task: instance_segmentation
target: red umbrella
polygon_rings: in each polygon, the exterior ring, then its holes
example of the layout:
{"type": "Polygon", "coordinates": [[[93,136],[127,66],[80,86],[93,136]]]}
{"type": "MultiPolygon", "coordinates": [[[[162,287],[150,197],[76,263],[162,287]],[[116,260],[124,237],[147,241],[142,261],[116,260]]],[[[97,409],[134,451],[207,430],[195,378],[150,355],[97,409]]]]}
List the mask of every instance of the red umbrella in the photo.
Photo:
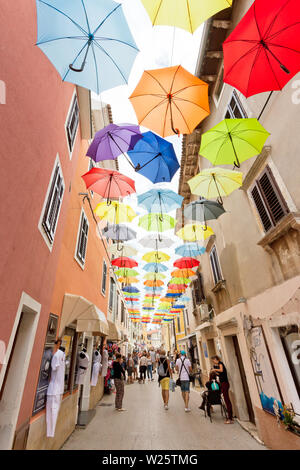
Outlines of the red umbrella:
{"type": "Polygon", "coordinates": [[[136,192],[135,187],[135,182],[131,179],[124,175],[114,170],[97,168],[93,168],[81,177],[85,180],[86,188],[92,190],[104,198],[109,199],[115,198],[124,197],[136,192]]]}
{"type": "Polygon", "coordinates": [[[256,0],[237,26],[223,44],[224,56],[224,81],[238,89],[247,97],[263,92],[283,89],[285,85],[300,69],[300,0],[256,0]]]}
{"type": "Polygon", "coordinates": [[[125,268],[126,267],[130,268],[138,266],[138,263],[132,259],[127,257],[120,257],[111,261],[111,263],[113,266],[117,266],[121,268],[125,268]]]}
{"type": "Polygon", "coordinates": [[[168,288],[172,290],[175,289],[173,290],[178,290],[178,292],[186,289],[187,285],[185,284],[170,284],[169,283],[168,288]]]}
{"type": "Polygon", "coordinates": [[[180,269],[187,269],[192,268],[197,266],[198,267],[200,263],[197,259],[189,257],[182,257],[172,264],[176,267],[180,269]]]}

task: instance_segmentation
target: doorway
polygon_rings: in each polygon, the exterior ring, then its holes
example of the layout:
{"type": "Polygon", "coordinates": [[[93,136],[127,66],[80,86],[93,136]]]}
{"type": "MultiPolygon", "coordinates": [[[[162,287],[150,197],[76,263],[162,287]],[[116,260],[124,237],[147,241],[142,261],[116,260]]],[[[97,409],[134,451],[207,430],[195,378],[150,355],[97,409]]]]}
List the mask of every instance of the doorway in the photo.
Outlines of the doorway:
{"type": "Polygon", "coordinates": [[[234,346],[235,353],[239,369],[241,379],[245,398],[248,413],[249,417],[249,421],[254,424],[255,424],[255,417],[252,404],[251,398],[247,381],[246,375],[238,341],[237,336],[233,335],[232,338],[234,346]]]}
{"type": "Polygon", "coordinates": [[[8,354],[7,363],[2,382],[0,400],[0,449],[8,450],[12,448],[16,426],[20,408],[31,355],[41,306],[27,295],[23,293],[17,314],[14,329],[8,347],[8,354]]]}

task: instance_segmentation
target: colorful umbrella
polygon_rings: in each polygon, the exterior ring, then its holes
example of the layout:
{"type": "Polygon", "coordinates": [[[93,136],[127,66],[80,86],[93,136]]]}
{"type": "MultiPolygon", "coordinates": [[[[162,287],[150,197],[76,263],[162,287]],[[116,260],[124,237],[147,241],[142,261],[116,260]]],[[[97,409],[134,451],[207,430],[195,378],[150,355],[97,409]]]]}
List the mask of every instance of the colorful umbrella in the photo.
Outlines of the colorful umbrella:
{"type": "Polygon", "coordinates": [[[109,225],[103,229],[103,237],[108,238],[118,242],[123,241],[131,240],[136,238],[136,232],[130,228],[125,225],[111,225],[107,224],[109,225]]]}
{"type": "Polygon", "coordinates": [[[148,280],[144,282],[144,285],[150,287],[159,287],[164,285],[163,281],[159,280],[155,281],[151,280],[148,280]]]}
{"type": "Polygon", "coordinates": [[[138,263],[132,259],[127,257],[120,257],[111,261],[112,266],[117,266],[121,268],[132,268],[138,266],[138,263]]]}
{"type": "Polygon", "coordinates": [[[157,273],[153,272],[155,273],[149,273],[145,274],[143,278],[149,280],[154,280],[159,279],[161,280],[166,278],[165,274],[157,273]]]}
{"type": "Polygon", "coordinates": [[[181,269],[190,269],[196,267],[197,267],[200,265],[200,261],[197,260],[189,257],[182,257],[174,262],[173,265],[178,268],[181,269]]]}
{"type": "Polygon", "coordinates": [[[183,257],[196,257],[204,253],[205,251],[205,247],[198,245],[198,243],[185,243],[175,248],[175,253],[183,257]]]}
{"type": "Polygon", "coordinates": [[[98,2],[91,0],[75,0],[69,1],[47,0],[37,0],[36,4],[37,8],[38,32],[37,44],[58,71],[64,81],[70,82],[94,91],[98,94],[102,91],[127,83],[130,72],[138,50],[127,23],[121,5],[111,0],[102,0],[98,2]]]}
{"type": "Polygon", "coordinates": [[[128,284],[126,285],[131,284],[138,283],[140,282],[137,278],[133,277],[122,277],[118,278],[118,280],[120,283],[128,284]]]}
{"type": "Polygon", "coordinates": [[[149,252],[145,254],[142,258],[145,261],[151,263],[158,263],[168,261],[170,260],[170,256],[163,252],[159,251],[152,251],[154,252],[149,252]]]}
{"type": "Polygon", "coordinates": [[[188,278],[178,277],[174,277],[173,279],[172,277],[169,283],[169,287],[173,285],[186,285],[190,283],[192,281],[188,278]]]}
{"type": "Polygon", "coordinates": [[[138,293],[140,292],[139,289],[135,288],[137,287],[125,286],[127,287],[122,288],[122,291],[128,293],[138,293]]]}
{"type": "Polygon", "coordinates": [[[204,199],[200,199],[189,204],[184,208],[184,216],[188,219],[195,221],[199,221],[204,223],[205,227],[207,227],[206,221],[216,219],[221,215],[225,213],[223,206],[217,202],[204,199]]]}
{"type": "Polygon", "coordinates": [[[162,287],[155,287],[155,288],[152,286],[145,286],[144,289],[146,292],[150,292],[155,293],[161,292],[165,289],[162,287]]]}
{"type": "Polygon", "coordinates": [[[168,248],[174,244],[174,242],[172,239],[161,236],[158,238],[156,234],[149,234],[145,237],[139,240],[139,243],[143,246],[147,248],[152,248],[158,250],[162,248],[168,248]]]}
{"type": "Polygon", "coordinates": [[[133,220],[137,215],[131,207],[127,205],[120,203],[116,201],[111,201],[109,202],[102,202],[97,205],[94,211],[95,213],[100,219],[105,220],[114,224],[119,224],[123,222],[129,222],[133,220]]]}
{"type": "Polygon", "coordinates": [[[144,208],[149,212],[158,212],[162,215],[163,213],[172,211],[176,209],[181,206],[184,198],[173,191],[166,189],[151,189],[145,193],[138,195],[138,204],[144,208]]]}
{"type": "Polygon", "coordinates": [[[121,244],[118,246],[117,244],[113,244],[109,246],[109,250],[112,255],[123,256],[132,257],[130,256],[135,256],[138,252],[137,250],[132,247],[121,244]]]}
{"type": "Polygon", "coordinates": [[[145,71],[141,79],[136,88],[130,97],[138,119],[139,124],[152,130],[163,137],[175,134],[191,134],[195,128],[202,120],[210,114],[208,98],[208,84],[196,77],[180,66],[175,66],[166,68],[145,71]]]}
{"type": "Polygon", "coordinates": [[[209,227],[203,225],[197,224],[187,224],[175,234],[182,239],[190,242],[194,242],[198,240],[205,240],[209,237],[214,234],[213,230],[209,227]]]}
{"type": "Polygon", "coordinates": [[[247,97],[263,92],[282,89],[285,85],[300,69],[300,4],[298,0],[274,0],[266,2],[266,0],[256,0],[230,35],[223,44],[224,56],[224,82],[228,83],[241,91],[247,97]]]}
{"type": "Polygon", "coordinates": [[[100,130],[96,133],[92,142],[87,152],[87,156],[91,157],[96,162],[115,159],[120,155],[132,149],[131,143],[133,135],[136,140],[143,137],[138,126],[129,124],[118,125],[114,124],[109,124],[109,125],[100,130]]]}
{"type": "Polygon", "coordinates": [[[172,144],[150,131],[142,134],[142,138],[136,144],[132,150],[128,151],[128,154],[134,165],[136,171],[144,176],[154,183],[163,182],[170,182],[180,166],[172,144]]]}
{"type": "Polygon", "coordinates": [[[153,25],[166,25],[178,27],[193,33],[203,22],[220,11],[229,7],[232,5],[232,0],[181,0],[174,2],[174,0],[141,0],[146,10],[149,15],[153,25]]]}
{"type": "Polygon", "coordinates": [[[219,203],[223,204],[222,197],[229,195],[230,193],[239,188],[242,184],[242,178],[243,176],[241,172],[234,171],[217,167],[216,167],[203,170],[194,177],[188,181],[192,194],[196,194],[208,199],[217,198],[219,203]]]}
{"type": "Polygon", "coordinates": [[[124,197],[136,192],[135,188],[135,184],[133,180],[122,174],[116,171],[112,170],[97,168],[93,168],[81,177],[85,180],[86,188],[92,190],[104,198],[108,200],[115,198],[124,197]]]}
{"type": "Polygon", "coordinates": [[[267,132],[257,119],[251,118],[246,119],[226,119],[202,135],[199,154],[211,161],[213,165],[220,165],[229,164],[240,168],[240,163],[256,155],[260,154],[266,140],[270,134],[267,132]]]}
{"type": "Polygon", "coordinates": [[[191,269],[187,269],[187,268],[185,269],[177,269],[171,272],[172,277],[179,278],[186,278],[190,277],[195,276],[195,272],[191,269]]]}
{"type": "Polygon", "coordinates": [[[143,270],[145,270],[147,272],[164,272],[168,271],[168,267],[160,263],[149,263],[145,265],[144,264],[143,270]]]}
{"type": "Polygon", "coordinates": [[[118,276],[124,277],[131,276],[138,276],[139,274],[139,272],[133,269],[127,268],[121,268],[117,270],[116,269],[115,274],[118,276]]]}
{"type": "Polygon", "coordinates": [[[161,232],[172,229],[175,227],[176,221],[174,218],[166,214],[161,214],[151,213],[143,216],[139,218],[139,223],[138,225],[148,231],[154,231],[161,232]]]}

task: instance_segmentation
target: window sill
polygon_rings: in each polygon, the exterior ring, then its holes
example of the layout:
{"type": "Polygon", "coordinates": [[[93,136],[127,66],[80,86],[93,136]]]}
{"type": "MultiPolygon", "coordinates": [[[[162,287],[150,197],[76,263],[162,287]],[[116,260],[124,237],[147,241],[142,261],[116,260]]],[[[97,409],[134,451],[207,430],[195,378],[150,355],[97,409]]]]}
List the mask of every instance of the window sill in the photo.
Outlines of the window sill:
{"type": "Polygon", "coordinates": [[[290,213],[283,217],[277,225],[268,231],[265,235],[257,244],[262,247],[266,249],[276,240],[282,237],[291,229],[295,230],[300,231],[300,213],[290,213]]]}
{"type": "Polygon", "coordinates": [[[211,290],[215,293],[221,291],[223,289],[225,289],[226,283],[226,281],[224,280],[220,280],[220,282],[219,280],[211,290]]]}

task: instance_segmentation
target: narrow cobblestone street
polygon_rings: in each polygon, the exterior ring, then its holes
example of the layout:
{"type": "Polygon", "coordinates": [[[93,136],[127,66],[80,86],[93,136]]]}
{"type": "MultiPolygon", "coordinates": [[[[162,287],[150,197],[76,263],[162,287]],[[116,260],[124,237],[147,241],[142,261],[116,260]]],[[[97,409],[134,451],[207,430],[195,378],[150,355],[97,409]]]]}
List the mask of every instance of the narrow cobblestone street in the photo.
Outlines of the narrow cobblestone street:
{"type": "Polygon", "coordinates": [[[219,407],[215,407],[212,424],[198,408],[200,400],[200,394],[192,390],[190,396],[191,413],[185,413],[180,391],[177,387],[174,393],[170,392],[169,411],[165,411],[162,405],[161,392],[155,379],[152,383],[126,385],[125,389],[124,406],[127,410],[126,412],[116,412],[114,408],[114,401],[115,395],[104,396],[96,409],[96,415],[86,429],[76,429],[62,448],[68,450],[172,450],[262,450],[266,448],[261,445],[236,423],[232,425],[224,425],[219,407]]]}

